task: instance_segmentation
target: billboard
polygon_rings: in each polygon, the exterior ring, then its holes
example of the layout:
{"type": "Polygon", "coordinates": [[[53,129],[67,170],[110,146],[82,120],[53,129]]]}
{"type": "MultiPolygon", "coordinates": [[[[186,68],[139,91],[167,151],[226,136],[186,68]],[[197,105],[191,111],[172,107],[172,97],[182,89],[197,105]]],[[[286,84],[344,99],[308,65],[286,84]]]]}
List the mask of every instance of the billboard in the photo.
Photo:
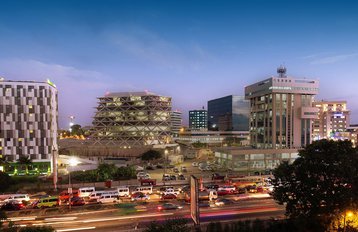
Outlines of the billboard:
{"type": "Polygon", "coordinates": [[[190,184],[190,213],[195,225],[200,225],[200,215],[198,201],[198,191],[199,187],[198,184],[198,180],[195,176],[191,175],[190,184]]]}

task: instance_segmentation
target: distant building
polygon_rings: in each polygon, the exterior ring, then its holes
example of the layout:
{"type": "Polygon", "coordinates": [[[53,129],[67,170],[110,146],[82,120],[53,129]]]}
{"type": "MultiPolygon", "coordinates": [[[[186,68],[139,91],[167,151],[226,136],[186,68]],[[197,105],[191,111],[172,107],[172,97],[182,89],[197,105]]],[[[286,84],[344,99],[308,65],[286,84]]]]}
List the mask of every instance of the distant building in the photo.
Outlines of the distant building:
{"type": "Polygon", "coordinates": [[[187,132],[180,133],[179,137],[175,139],[178,142],[186,143],[189,144],[198,142],[207,144],[216,145],[225,145],[226,141],[227,140],[231,140],[235,142],[236,144],[240,144],[245,141],[248,141],[249,137],[249,132],[247,131],[185,131],[187,132]]]}
{"type": "Polygon", "coordinates": [[[171,137],[171,98],[154,94],[149,92],[121,92],[119,93],[110,93],[98,98],[98,103],[97,110],[93,122],[93,127],[92,138],[94,141],[94,145],[117,146],[124,149],[159,144],[165,144],[169,142],[171,137]]]}
{"type": "Polygon", "coordinates": [[[215,131],[249,131],[249,111],[250,107],[249,105],[249,101],[242,96],[229,95],[229,96],[224,97],[208,101],[208,129],[215,131]]]}
{"type": "MultiPolygon", "coordinates": [[[[10,163],[17,161],[21,155],[30,157],[37,171],[46,172],[51,169],[52,155],[52,151],[57,148],[58,111],[58,94],[57,89],[54,84],[49,81],[45,82],[25,81],[9,81],[0,79],[0,118],[1,122],[0,131],[0,158],[4,157],[10,163]]],[[[12,170],[19,173],[23,170],[16,169],[12,170]]]]}
{"type": "Polygon", "coordinates": [[[296,79],[286,76],[286,68],[281,66],[277,70],[279,77],[271,77],[267,79],[245,87],[245,95],[246,99],[250,100],[250,137],[251,145],[256,148],[272,148],[276,149],[283,148],[299,148],[311,143],[312,122],[317,116],[318,110],[312,104],[314,97],[318,92],[319,84],[318,80],[300,79],[296,79]]]}
{"type": "Polygon", "coordinates": [[[318,118],[313,120],[312,136],[314,140],[325,139],[329,139],[337,137],[340,132],[345,132],[350,124],[350,112],[347,108],[347,101],[325,101],[321,101],[313,102],[313,106],[319,110],[318,114],[318,118]]]}
{"type": "Polygon", "coordinates": [[[203,109],[201,110],[193,110],[189,111],[189,128],[192,130],[207,130],[207,119],[208,121],[207,115],[207,111],[203,109]]]}
{"type": "Polygon", "coordinates": [[[172,111],[171,114],[171,132],[173,137],[178,137],[180,130],[182,126],[182,113],[179,111],[172,111]]]}

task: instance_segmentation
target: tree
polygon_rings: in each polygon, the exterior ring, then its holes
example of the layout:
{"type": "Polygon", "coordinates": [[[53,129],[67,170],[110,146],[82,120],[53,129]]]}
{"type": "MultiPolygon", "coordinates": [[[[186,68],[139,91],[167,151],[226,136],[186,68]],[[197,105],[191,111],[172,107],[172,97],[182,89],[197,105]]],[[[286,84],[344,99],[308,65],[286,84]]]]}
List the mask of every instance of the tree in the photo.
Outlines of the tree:
{"type": "Polygon", "coordinates": [[[12,181],[10,176],[7,173],[3,172],[0,171],[0,185],[2,190],[6,190],[11,184],[11,180],[12,181]]]}
{"type": "Polygon", "coordinates": [[[97,169],[97,173],[98,181],[104,181],[113,179],[113,178],[116,174],[117,170],[117,167],[113,164],[109,164],[103,163],[101,165],[100,163],[97,169]]]}
{"type": "Polygon", "coordinates": [[[321,140],[316,141],[299,151],[299,157],[291,164],[284,162],[274,171],[274,178],[272,182],[274,189],[272,194],[274,199],[280,204],[286,204],[286,215],[292,218],[305,218],[309,219],[316,218],[327,226],[349,209],[357,209],[358,197],[358,153],[350,141],[335,141],[321,140]]]}
{"type": "Polygon", "coordinates": [[[71,126],[71,135],[76,135],[80,136],[84,134],[83,130],[81,126],[82,125],[76,124],[75,124],[71,126]]]}
{"type": "Polygon", "coordinates": [[[146,152],[141,155],[141,159],[145,161],[160,159],[162,156],[162,154],[158,151],[154,150],[150,150],[146,152]]]}
{"type": "Polygon", "coordinates": [[[18,160],[17,160],[19,164],[24,165],[26,170],[26,174],[28,174],[28,166],[31,165],[32,165],[32,161],[29,156],[21,155],[20,156],[18,160]]]}

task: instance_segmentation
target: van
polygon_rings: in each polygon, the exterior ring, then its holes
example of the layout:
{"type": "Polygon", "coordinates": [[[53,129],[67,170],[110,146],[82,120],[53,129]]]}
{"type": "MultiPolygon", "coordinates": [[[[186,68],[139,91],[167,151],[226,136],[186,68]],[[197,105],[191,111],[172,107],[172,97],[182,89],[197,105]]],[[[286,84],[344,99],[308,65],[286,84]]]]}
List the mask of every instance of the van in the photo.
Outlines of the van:
{"type": "Polygon", "coordinates": [[[117,190],[119,197],[130,197],[130,191],[128,187],[118,187],[117,190]]]}
{"type": "Polygon", "coordinates": [[[105,203],[120,202],[118,194],[111,194],[105,193],[107,194],[102,194],[100,198],[98,200],[99,203],[105,203]]]}
{"type": "Polygon", "coordinates": [[[102,195],[107,194],[118,195],[118,192],[115,190],[108,190],[106,191],[95,191],[91,193],[90,192],[89,199],[91,200],[95,199],[98,200],[102,195]]]}
{"type": "Polygon", "coordinates": [[[58,197],[48,197],[44,198],[40,198],[37,203],[36,206],[37,208],[54,207],[55,207],[60,205],[60,201],[58,197]]]}
{"type": "Polygon", "coordinates": [[[79,188],[79,196],[82,197],[89,197],[90,194],[95,191],[95,187],[82,187],[84,188],[79,188]]]}
{"type": "Polygon", "coordinates": [[[6,202],[15,201],[19,203],[23,203],[25,200],[26,202],[30,201],[30,199],[28,195],[29,194],[13,194],[11,195],[6,199],[3,201],[6,202]]]}
{"type": "Polygon", "coordinates": [[[141,187],[137,187],[134,192],[141,192],[145,194],[152,194],[153,192],[153,187],[151,186],[139,186],[141,187]]]}

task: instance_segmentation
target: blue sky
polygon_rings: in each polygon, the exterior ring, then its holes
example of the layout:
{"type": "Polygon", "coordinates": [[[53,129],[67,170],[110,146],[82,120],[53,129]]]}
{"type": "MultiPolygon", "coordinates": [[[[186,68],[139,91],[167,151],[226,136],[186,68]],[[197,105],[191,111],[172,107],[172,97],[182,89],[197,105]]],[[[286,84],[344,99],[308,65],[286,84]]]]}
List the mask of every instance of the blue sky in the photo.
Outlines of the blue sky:
{"type": "Polygon", "coordinates": [[[318,99],[337,100],[348,100],[348,106],[352,111],[352,123],[358,123],[358,83],[358,4],[353,1],[292,1],[249,0],[245,1],[151,1],[147,0],[139,1],[80,0],[64,1],[30,1],[2,0],[0,10],[0,76],[13,80],[45,80],[49,77],[59,88],[59,99],[60,127],[66,127],[69,116],[74,114],[76,123],[90,126],[96,104],[96,98],[108,92],[149,90],[158,94],[172,96],[173,100],[173,109],[181,110],[186,119],[188,110],[206,106],[208,100],[232,94],[243,95],[245,86],[274,75],[279,64],[286,64],[289,76],[319,79],[321,83],[318,99]]]}

